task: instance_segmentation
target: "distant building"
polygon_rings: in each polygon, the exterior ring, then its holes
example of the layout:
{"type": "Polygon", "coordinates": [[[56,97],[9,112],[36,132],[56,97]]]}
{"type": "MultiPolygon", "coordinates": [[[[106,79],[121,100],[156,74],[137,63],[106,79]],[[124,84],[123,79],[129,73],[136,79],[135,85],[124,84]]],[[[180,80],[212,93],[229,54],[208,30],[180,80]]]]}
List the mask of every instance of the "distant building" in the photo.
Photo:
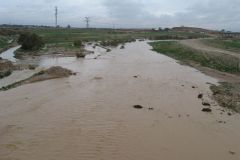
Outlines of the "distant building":
{"type": "Polygon", "coordinates": [[[220,34],[221,38],[233,38],[240,39],[240,33],[238,32],[221,32],[220,34]]]}

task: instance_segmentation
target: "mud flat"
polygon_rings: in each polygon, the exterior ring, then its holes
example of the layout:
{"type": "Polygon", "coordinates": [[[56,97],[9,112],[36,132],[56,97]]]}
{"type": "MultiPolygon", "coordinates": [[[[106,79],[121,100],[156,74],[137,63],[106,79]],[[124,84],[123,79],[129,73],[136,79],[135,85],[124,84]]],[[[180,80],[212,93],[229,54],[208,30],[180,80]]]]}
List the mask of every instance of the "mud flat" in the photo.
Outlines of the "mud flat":
{"type": "Polygon", "coordinates": [[[80,74],[66,78],[55,79],[26,85],[4,92],[0,92],[0,159],[38,160],[47,159],[60,160],[73,159],[94,160],[98,159],[111,160],[129,160],[154,160],[158,159],[171,160],[211,160],[215,159],[222,160],[240,160],[240,134],[239,115],[235,114],[229,116],[227,112],[222,113],[222,109],[211,97],[212,93],[207,83],[217,84],[218,80],[205,75],[193,68],[181,65],[172,59],[160,54],[156,54],[146,42],[137,42],[125,45],[125,49],[114,49],[110,52],[102,55],[97,59],[75,60],[62,66],[80,74]],[[203,100],[211,105],[211,113],[202,112],[203,106],[203,100]],[[134,105],[141,105],[143,109],[134,109],[134,105]],[[201,92],[204,97],[197,98],[201,92]]]}
{"type": "Polygon", "coordinates": [[[22,85],[32,83],[48,80],[53,79],[67,77],[74,74],[73,72],[69,70],[58,66],[55,66],[48,69],[44,70],[43,70],[39,72],[34,74],[28,78],[24,79],[25,80],[18,81],[9,85],[5,86],[3,86],[0,90],[1,91],[5,91],[10,89],[15,88],[22,85]]]}

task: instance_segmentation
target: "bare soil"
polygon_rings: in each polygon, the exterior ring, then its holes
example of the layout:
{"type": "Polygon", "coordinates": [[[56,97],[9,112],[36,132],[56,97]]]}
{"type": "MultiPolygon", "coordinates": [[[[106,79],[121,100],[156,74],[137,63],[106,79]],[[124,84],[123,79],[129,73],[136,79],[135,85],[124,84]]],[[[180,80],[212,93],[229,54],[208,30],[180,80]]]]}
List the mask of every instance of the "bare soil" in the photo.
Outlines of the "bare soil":
{"type": "Polygon", "coordinates": [[[205,44],[202,42],[201,43],[201,39],[192,39],[188,40],[184,40],[178,41],[182,44],[186,46],[191,48],[196,49],[207,52],[208,53],[210,53],[216,55],[229,55],[237,58],[240,59],[240,54],[238,53],[233,52],[225,50],[218,48],[213,47],[205,44]]]}
{"type": "Polygon", "coordinates": [[[4,87],[3,86],[0,90],[4,90],[3,91],[18,87],[19,86],[26,84],[42,81],[58,78],[69,77],[69,76],[74,74],[73,72],[67,69],[57,66],[56,67],[52,67],[46,70],[41,71],[35,74],[29,78],[26,79],[15,83],[4,87]]]}

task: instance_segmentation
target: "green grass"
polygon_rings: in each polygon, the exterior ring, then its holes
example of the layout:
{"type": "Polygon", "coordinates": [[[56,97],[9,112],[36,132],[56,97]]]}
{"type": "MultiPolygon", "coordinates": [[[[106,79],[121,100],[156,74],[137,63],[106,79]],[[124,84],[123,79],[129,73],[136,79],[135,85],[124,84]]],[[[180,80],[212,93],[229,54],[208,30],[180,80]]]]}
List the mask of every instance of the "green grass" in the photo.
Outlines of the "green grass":
{"type": "Polygon", "coordinates": [[[232,73],[239,73],[240,71],[239,64],[239,60],[233,57],[227,56],[218,56],[199,51],[197,50],[191,49],[182,45],[175,41],[161,41],[157,42],[149,43],[153,46],[153,50],[166,55],[175,59],[179,60],[188,64],[191,64],[192,62],[201,64],[203,66],[215,69],[221,71],[232,73]]]}
{"type": "Polygon", "coordinates": [[[45,42],[49,43],[74,42],[75,40],[90,41],[101,41],[116,40],[137,39],[145,38],[152,39],[163,39],[170,38],[172,39],[176,37],[181,38],[197,38],[206,37],[205,35],[196,33],[191,33],[169,32],[157,32],[147,31],[127,30],[123,30],[101,29],[64,29],[58,28],[60,29],[50,28],[40,28],[36,29],[29,29],[28,31],[36,33],[41,36],[42,36],[45,42]]]}
{"type": "MultiPolygon", "coordinates": [[[[73,29],[59,28],[31,28],[22,30],[21,29],[21,33],[25,31],[35,33],[43,38],[46,45],[45,50],[44,49],[32,54],[37,54],[50,48],[51,50],[53,47],[58,48],[64,48],[67,50],[71,50],[76,51],[74,50],[80,49],[73,46],[74,41],[81,41],[85,42],[94,41],[100,42],[101,45],[108,46],[116,46],[120,44],[124,44],[124,43],[133,41],[136,39],[152,39],[156,40],[161,39],[178,39],[199,38],[206,37],[206,35],[198,33],[171,32],[156,32],[149,30],[124,30],[102,29],[77,29],[71,28],[73,29]]],[[[23,54],[25,53],[20,53],[23,54]]]]}
{"type": "Polygon", "coordinates": [[[8,39],[5,37],[0,37],[0,48],[5,48],[8,44],[8,39]]]}
{"type": "Polygon", "coordinates": [[[204,43],[211,46],[219,48],[224,49],[231,51],[240,52],[240,40],[234,40],[228,39],[230,40],[218,39],[206,39],[202,41],[204,42],[204,43]]]}
{"type": "Polygon", "coordinates": [[[0,36],[0,52],[3,51],[8,48],[13,46],[14,43],[16,39],[16,36],[0,36]],[[9,43],[10,40],[13,40],[12,43],[9,43]]]}

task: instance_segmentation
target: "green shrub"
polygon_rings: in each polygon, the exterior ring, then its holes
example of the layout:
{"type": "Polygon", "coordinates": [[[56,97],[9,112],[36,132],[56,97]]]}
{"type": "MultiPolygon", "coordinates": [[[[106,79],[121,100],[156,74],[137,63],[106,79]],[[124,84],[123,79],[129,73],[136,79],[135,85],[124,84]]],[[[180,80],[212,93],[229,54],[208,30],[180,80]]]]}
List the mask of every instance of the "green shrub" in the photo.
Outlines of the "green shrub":
{"type": "Polygon", "coordinates": [[[83,46],[83,42],[80,40],[75,40],[74,42],[74,46],[78,47],[82,47],[83,46]]]}
{"type": "Polygon", "coordinates": [[[13,71],[10,70],[6,71],[0,72],[0,79],[1,79],[8,76],[12,74],[12,72],[13,71]]]}
{"type": "Polygon", "coordinates": [[[18,43],[22,45],[21,49],[26,50],[38,50],[44,46],[44,43],[41,37],[34,33],[24,33],[20,34],[20,35],[18,39],[18,43]]]}

